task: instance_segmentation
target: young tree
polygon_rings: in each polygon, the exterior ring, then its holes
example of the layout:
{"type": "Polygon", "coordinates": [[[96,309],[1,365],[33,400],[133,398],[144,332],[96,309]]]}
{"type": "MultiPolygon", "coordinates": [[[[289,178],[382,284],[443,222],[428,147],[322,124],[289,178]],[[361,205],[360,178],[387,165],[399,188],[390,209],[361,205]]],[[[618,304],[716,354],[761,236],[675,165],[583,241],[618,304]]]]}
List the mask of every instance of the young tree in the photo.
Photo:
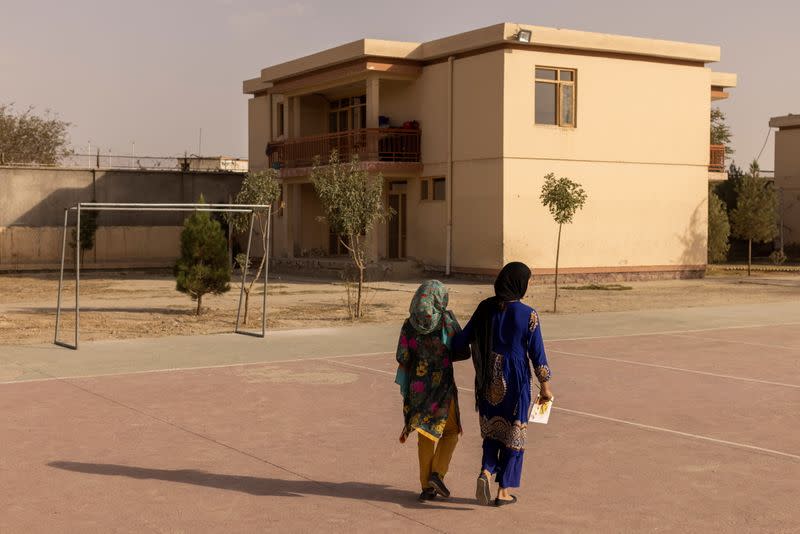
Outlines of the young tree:
{"type": "Polygon", "coordinates": [[[733,149],[729,146],[732,136],[731,130],[726,123],[726,116],[719,108],[715,107],[711,109],[710,116],[711,125],[710,132],[710,144],[715,145],[725,145],[725,155],[731,155],[734,153],[733,149]]]}
{"type": "Polygon", "coordinates": [[[577,183],[565,177],[557,178],[552,172],[545,176],[545,180],[540,197],[543,205],[548,208],[558,226],[558,235],[555,270],[555,294],[553,311],[557,313],[558,283],[558,268],[562,228],[563,224],[572,223],[575,213],[584,206],[587,196],[583,188],[577,183]]]}
{"type": "Polygon", "coordinates": [[[337,152],[333,150],[326,165],[316,162],[311,174],[311,178],[325,214],[321,219],[327,222],[332,232],[338,235],[340,243],[348,252],[358,273],[356,308],[350,310],[352,317],[359,318],[363,317],[362,292],[367,261],[367,253],[365,245],[365,236],[375,223],[390,216],[382,204],[382,176],[370,177],[367,172],[361,169],[355,156],[349,163],[341,162],[337,152]]]}
{"type": "MultiPolygon", "coordinates": [[[[197,302],[196,315],[200,314],[203,296],[208,293],[221,294],[230,290],[230,280],[231,272],[227,254],[227,242],[219,223],[211,218],[208,212],[198,212],[185,219],[180,239],[181,243],[181,254],[174,268],[177,290],[187,294],[197,302]]],[[[205,203],[202,194],[198,203],[205,203]]]]}
{"type": "Polygon", "coordinates": [[[71,124],[61,120],[47,111],[41,116],[34,114],[33,106],[20,113],[15,112],[12,105],[0,104],[0,164],[7,163],[24,163],[55,164],[64,156],[71,152],[67,149],[68,141],[68,129],[71,124]]]}
{"type": "MultiPolygon", "coordinates": [[[[278,199],[281,187],[277,180],[277,170],[269,169],[246,174],[241,187],[235,198],[235,203],[239,204],[260,205],[270,205],[278,199]]],[[[269,216],[266,210],[255,212],[254,227],[258,229],[261,240],[262,250],[262,257],[255,274],[250,281],[244,280],[244,314],[243,323],[248,325],[249,298],[255,283],[259,278],[266,265],[267,255],[267,243],[269,224],[269,216]]],[[[250,218],[249,214],[226,214],[227,222],[233,230],[240,233],[249,233],[250,218]]],[[[246,254],[242,253],[236,255],[235,262],[243,270],[250,265],[246,254]]]]}
{"type": "Polygon", "coordinates": [[[776,205],[777,198],[773,185],[759,177],[759,165],[754,161],[750,167],[750,172],[743,176],[736,189],[737,204],[730,217],[733,235],[748,241],[748,277],[751,273],[752,257],[752,242],[767,242],[778,234],[776,205]]]}
{"type": "Polygon", "coordinates": [[[724,205],[721,199],[711,190],[709,190],[708,211],[708,261],[713,263],[725,261],[730,247],[729,241],[730,231],[730,226],[728,216],[724,205]]]}
{"type": "MultiPolygon", "coordinates": [[[[99,212],[91,210],[82,211],[79,231],[80,235],[81,263],[83,263],[84,257],[84,253],[94,248],[97,226],[97,220],[99,212]]],[[[76,229],[72,229],[71,240],[70,246],[73,250],[76,247],[77,235],[76,229]]]]}

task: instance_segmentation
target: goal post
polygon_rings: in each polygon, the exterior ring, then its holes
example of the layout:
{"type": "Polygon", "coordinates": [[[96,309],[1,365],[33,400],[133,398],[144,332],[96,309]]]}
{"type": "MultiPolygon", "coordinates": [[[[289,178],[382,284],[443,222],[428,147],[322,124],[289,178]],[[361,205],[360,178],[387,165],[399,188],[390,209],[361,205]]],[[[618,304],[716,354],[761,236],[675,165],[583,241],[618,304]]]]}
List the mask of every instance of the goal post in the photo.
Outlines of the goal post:
{"type": "Polygon", "coordinates": [[[271,221],[271,205],[251,204],[154,203],[116,203],[84,202],[64,209],[64,219],[63,228],[54,340],[55,345],[77,350],[79,343],[80,321],[80,271],[81,249],[80,223],[82,211],[184,212],[213,212],[249,214],[250,218],[246,252],[247,257],[242,268],[242,277],[234,333],[264,338],[266,334],[267,296],[267,281],[268,277],[271,221]],[[265,212],[267,218],[264,257],[262,314],[260,332],[253,332],[240,329],[241,310],[248,270],[255,219],[258,212],[265,212]],[[69,215],[73,210],[76,214],[75,223],[75,311],[74,344],[59,340],[62,299],[67,241],[67,235],[69,215]]]}

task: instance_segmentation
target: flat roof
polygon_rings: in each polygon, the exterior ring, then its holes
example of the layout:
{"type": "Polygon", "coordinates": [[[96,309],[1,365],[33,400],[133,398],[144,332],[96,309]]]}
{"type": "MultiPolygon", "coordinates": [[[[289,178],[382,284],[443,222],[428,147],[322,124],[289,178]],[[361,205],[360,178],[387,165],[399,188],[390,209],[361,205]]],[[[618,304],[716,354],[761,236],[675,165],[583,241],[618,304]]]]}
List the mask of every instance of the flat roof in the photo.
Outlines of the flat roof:
{"type": "Polygon", "coordinates": [[[422,43],[368,39],[363,39],[262,69],[259,77],[244,82],[244,92],[251,93],[268,88],[270,83],[286,78],[369,57],[420,62],[433,61],[451,56],[504,44],[516,44],[522,46],[534,46],[619,54],[702,63],[717,62],[720,58],[720,50],[718,46],[552,28],[513,23],[502,23],[422,43]],[[521,30],[532,31],[531,43],[521,43],[516,40],[516,35],[521,30]]]}
{"type": "Polygon", "coordinates": [[[769,127],[775,127],[780,129],[787,128],[795,128],[800,127],[800,114],[789,114],[784,116],[772,117],[769,122],[769,127]]]}
{"type": "Polygon", "coordinates": [[[730,88],[734,88],[737,86],[738,78],[735,73],[720,72],[716,72],[712,71],[711,76],[711,85],[715,87],[730,88]]]}

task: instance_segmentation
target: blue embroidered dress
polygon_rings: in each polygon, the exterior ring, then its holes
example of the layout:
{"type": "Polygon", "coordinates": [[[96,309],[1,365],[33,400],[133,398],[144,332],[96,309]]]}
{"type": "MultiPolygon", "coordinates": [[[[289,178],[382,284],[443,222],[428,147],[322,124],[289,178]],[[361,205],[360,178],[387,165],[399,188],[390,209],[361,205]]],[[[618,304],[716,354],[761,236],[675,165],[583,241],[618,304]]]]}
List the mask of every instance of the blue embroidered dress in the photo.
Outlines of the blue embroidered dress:
{"type": "MultiPolygon", "coordinates": [[[[492,329],[491,382],[485,394],[478,401],[481,434],[484,440],[483,468],[496,474],[501,488],[519,487],[529,418],[533,399],[531,378],[534,372],[539,383],[550,380],[550,371],[544,347],[538,315],[534,309],[518,301],[508,302],[502,310],[495,311],[492,318],[492,329]]],[[[453,343],[455,351],[462,350],[475,339],[475,316],[456,336],[453,343]]]]}

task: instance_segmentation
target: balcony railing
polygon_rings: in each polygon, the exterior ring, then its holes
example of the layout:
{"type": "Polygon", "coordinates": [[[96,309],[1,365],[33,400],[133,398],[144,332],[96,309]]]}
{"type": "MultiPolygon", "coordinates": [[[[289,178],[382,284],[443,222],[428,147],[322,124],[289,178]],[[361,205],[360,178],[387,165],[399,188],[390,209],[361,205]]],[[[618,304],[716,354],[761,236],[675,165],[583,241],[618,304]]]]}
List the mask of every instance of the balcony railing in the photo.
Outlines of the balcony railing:
{"type": "Polygon", "coordinates": [[[725,172],[725,145],[710,145],[710,155],[709,172],[719,172],[717,173],[725,172]]]}
{"type": "Polygon", "coordinates": [[[342,161],[348,161],[355,155],[362,161],[399,162],[420,162],[421,130],[412,129],[380,128],[373,129],[361,129],[324,135],[292,139],[268,145],[267,154],[273,167],[286,168],[306,167],[313,165],[316,158],[323,162],[327,161],[332,151],[337,150],[342,161]]]}

